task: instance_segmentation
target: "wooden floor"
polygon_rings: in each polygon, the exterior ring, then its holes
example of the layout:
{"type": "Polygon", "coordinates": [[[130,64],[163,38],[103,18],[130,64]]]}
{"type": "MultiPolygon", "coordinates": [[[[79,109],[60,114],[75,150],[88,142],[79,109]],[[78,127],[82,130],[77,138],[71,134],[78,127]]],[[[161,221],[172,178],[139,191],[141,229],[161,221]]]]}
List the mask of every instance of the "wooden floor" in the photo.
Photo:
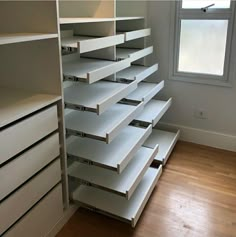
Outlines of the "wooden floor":
{"type": "Polygon", "coordinates": [[[199,237],[236,237],[236,153],[224,151],[179,141],[165,168],[162,176],[135,229],[132,229],[129,225],[89,211],[81,209],[76,213],[64,227],[57,237],[199,237]]]}

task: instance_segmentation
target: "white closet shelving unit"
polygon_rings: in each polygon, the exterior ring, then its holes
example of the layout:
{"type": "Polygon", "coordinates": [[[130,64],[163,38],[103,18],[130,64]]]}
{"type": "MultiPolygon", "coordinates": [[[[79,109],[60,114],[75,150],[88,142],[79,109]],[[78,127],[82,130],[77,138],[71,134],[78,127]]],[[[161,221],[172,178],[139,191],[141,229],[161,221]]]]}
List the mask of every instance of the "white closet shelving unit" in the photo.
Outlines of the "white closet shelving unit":
{"type": "Polygon", "coordinates": [[[147,66],[145,57],[153,53],[153,46],[146,45],[146,37],[151,36],[151,29],[145,26],[145,20],[144,16],[132,17],[123,16],[117,17],[115,7],[122,8],[127,2],[119,1],[66,2],[62,1],[59,6],[60,20],[61,48],[64,84],[64,98],[66,111],[65,116],[65,124],[67,136],[67,157],[69,161],[68,172],[69,179],[73,183],[70,193],[72,201],[80,205],[130,223],[135,226],[162,172],[162,164],[157,169],[149,167],[154,161],[164,157],[161,163],[165,164],[167,157],[177,140],[178,134],[166,136],[166,132],[154,129],[158,122],[171,105],[172,99],[161,101],[154,98],[159,91],[164,87],[164,81],[157,83],[148,82],[148,77],[158,70],[158,64],[147,66]]]}
{"type": "Polygon", "coordinates": [[[60,63],[58,28],[56,16],[57,12],[57,1],[0,1],[0,8],[0,136],[0,236],[6,237],[17,236],[45,236],[51,229],[63,216],[63,209],[68,207],[69,203],[67,181],[64,136],[63,128],[64,126],[60,63]]]}
{"type": "Polygon", "coordinates": [[[0,2],[0,65],[0,69],[0,236],[6,237],[25,236],[39,237],[52,235],[72,212],[74,203],[129,223],[134,227],[161,175],[162,170],[180,134],[155,129],[159,120],[171,105],[172,100],[162,101],[155,97],[164,86],[164,81],[157,83],[149,82],[148,77],[158,71],[158,64],[148,64],[146,58],[152,54],[154,49],[152,45],[148,45],[146,40],[151,34],[151,29],[146,27],[144,2],[109,0],[79,1],[4,1],[0,2]],[[160,163],[157,169],[149,167],[155,161],[160,163]],[[68,178],[72,183],[70,191],[68,178]],[[131,8],[133,16],[128,16],[131,8]]]}

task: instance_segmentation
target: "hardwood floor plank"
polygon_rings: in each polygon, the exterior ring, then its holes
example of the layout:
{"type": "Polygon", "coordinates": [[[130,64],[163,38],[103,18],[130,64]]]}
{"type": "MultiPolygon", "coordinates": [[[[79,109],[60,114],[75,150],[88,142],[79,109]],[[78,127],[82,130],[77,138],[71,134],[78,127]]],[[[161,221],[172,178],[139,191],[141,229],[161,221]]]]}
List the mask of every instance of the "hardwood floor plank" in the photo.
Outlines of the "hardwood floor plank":
{"type": "Polygon", "coordinates": [[[129,225],[99,214],[94,213],[84,209],[78,210],[56,237],[160,237],[236,237],[236,153],[221,150],[184,142],[178,142],[166,166],[158,184],[153,193],[135,229],[132,229],[129,225]]]}

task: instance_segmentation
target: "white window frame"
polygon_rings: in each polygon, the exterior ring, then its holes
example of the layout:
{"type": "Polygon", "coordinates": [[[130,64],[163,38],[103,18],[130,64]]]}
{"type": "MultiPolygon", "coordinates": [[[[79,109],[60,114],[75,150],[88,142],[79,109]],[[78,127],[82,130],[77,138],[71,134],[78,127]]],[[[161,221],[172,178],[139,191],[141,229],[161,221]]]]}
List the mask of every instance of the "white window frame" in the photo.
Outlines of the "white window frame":
{"type": "Polygon", "coordinates": [[[171,24],[170,45],[170,51],[169,55],[170,59],[169,78],[173,80],[195,83],[232,87],[231,80],[229,76],[230,66],[231,56],[232,58],[231,52],[233,36],[235,9],[235,2],[231,0],[231,7],[227,9],[219,9],[209,8],[206,13],[198,9],[181,9],[182,1],[181,0],[177,1],[173,1],[172,4],[171,24]],[[228,28],[227,37],[225,58],[224,65],[224,71],[223,76],[212,75],[206,74],[197,73],[181,72],[178,71],[178,64],[180,44],[181,19],[217,19],[228,20],[228,28]]]}

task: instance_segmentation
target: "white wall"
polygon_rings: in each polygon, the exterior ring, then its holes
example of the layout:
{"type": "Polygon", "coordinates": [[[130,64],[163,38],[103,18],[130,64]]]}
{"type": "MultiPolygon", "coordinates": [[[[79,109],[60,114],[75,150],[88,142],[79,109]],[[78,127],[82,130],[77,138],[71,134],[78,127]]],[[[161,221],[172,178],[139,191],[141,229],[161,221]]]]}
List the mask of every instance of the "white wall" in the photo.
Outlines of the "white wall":
{"type": "MultiPolygon", "coordinates": [[[[160,69],[157,76],[156,74],[154,79],[158,78],[158,80],[165,79],[165,88],[161,94],[162,99],[163,98],[173,97],[173,105],[171,108],[161,121],[182,128],[182,139],[198,143],[222,148],[232,150],[236,150],[236,69],[236,47],[232,48],[232,53],[235,55],[234,60],[231,60],[231,65],[233,65],[234,71],[232,71],[233,87],[231,88],[182,82],[178,81],[168,80],[169,72],[169,42],[170,38],[171,10],[172,1],[154,1],[148,1],[148,23],[152,28],[152,41],[155,51],[153,58],[154,61],[158,60],[160,69]],[[207,110],[208,119],[198,119],[193,116],[194,110],[196,108],[207,110]]],[[[234,37],[233,41],[236,42],[236,23],[234,26],[234,37]]]]}

